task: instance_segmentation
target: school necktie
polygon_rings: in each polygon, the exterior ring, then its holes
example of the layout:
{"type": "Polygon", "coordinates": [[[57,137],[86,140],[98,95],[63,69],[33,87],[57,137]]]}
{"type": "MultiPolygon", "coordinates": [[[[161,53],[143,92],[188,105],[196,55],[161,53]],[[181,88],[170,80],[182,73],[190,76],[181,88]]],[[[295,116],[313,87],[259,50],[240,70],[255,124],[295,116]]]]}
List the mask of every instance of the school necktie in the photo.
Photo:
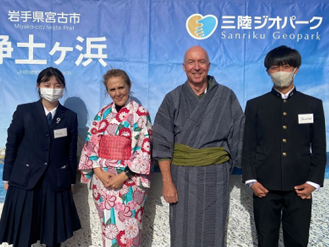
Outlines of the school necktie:
{"type": "Polygon", "coordinates": [[[47,115],[47,120],[49,126],[50,124],[52,119],[52,115],[50,111],[47,115]]]}

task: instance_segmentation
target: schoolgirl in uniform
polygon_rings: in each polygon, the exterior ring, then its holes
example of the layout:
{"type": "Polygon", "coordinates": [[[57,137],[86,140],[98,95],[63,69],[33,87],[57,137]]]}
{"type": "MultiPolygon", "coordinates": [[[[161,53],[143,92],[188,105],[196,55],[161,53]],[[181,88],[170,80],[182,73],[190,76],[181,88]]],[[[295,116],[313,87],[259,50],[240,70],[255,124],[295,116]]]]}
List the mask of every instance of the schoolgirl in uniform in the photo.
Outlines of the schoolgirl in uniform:
{"type": "Polygon", "coordinates": [[[40,72],[37,79],[37,88],[41,99],[29,104],[18,105],[8,130],[8,134],[3,174],[4,186],[7,192],[0,223],[0,243],[6,242],[16,247],[28,247],[39,240],[42,245],[56,247],[72,236],[73,232],[81,228],[80,223],[72,195],[72,187],[75,182],[77,163],[76,155],[77,141],[77,114],[61,105],[58,100],[62,97],[65,86],[65,79],[63,75],[58,69],[50,67],[40,72]]]}

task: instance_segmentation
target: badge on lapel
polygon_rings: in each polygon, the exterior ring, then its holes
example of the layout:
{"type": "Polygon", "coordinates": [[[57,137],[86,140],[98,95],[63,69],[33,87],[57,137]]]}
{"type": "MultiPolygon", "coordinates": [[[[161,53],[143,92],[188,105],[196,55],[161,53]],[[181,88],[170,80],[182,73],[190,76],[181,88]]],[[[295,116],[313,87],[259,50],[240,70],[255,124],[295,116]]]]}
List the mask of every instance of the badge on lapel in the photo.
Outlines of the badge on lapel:
{"type": "Polygon", "coordinates": [[[68,136],[67,135],[67,128],[61,128],[63,129],[58,129],[54,130],[54,138],[59,138],[68,136]]]}

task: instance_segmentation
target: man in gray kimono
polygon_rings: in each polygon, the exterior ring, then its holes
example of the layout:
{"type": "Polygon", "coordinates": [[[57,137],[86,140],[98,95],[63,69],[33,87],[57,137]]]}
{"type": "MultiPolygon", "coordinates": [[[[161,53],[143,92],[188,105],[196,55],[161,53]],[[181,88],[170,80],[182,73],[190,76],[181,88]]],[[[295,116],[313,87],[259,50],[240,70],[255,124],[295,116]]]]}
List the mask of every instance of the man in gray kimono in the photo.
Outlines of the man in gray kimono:
{"type": "Polygon", "coordinates": [[[208,75],[210,64],[207,52],[199,46],[193,46],[185,52],[183,68],[187,76],[187,81],[166,95],[156,115],[153,132],[153,156],[159,163],[163,181],[163,197],[170,205],[171,246],[176,247],[224,246],[225,230],[225,224],[229,200],[229,176],[232,169],[240,160],[242,141],[242,133],[244,121],[243,112],[233,91],[226,87],[217,83],[214,77],[208,75]]]}

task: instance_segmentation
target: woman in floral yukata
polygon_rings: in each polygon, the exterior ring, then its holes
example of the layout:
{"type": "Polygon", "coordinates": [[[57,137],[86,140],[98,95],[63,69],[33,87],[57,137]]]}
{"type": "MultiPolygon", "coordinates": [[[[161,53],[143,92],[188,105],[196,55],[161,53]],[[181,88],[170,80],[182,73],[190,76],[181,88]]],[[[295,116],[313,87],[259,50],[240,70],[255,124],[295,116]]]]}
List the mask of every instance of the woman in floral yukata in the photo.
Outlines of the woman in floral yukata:
{"type": "Polygon", "coordinates": [[[142,221],[143,209],[146,198],[147,189],[150,185],[151,163],[150,152],[151,124],[150,117],[148,111],[130,98],[130,93],[131,83],[127,74],[122,70],[116,69],[108,70],[104,77],[104,84],[108,93],[114,102],[103,107],[98,113],[89,129],[80,159],[79,169],[82,170],[82,182],[86,183],[91,179],[94,201],[100,217],[102,226],[102,231],[103,245],[107,247],[116,247],[120,246],[131,247],[141,246],[142,221]]]}

